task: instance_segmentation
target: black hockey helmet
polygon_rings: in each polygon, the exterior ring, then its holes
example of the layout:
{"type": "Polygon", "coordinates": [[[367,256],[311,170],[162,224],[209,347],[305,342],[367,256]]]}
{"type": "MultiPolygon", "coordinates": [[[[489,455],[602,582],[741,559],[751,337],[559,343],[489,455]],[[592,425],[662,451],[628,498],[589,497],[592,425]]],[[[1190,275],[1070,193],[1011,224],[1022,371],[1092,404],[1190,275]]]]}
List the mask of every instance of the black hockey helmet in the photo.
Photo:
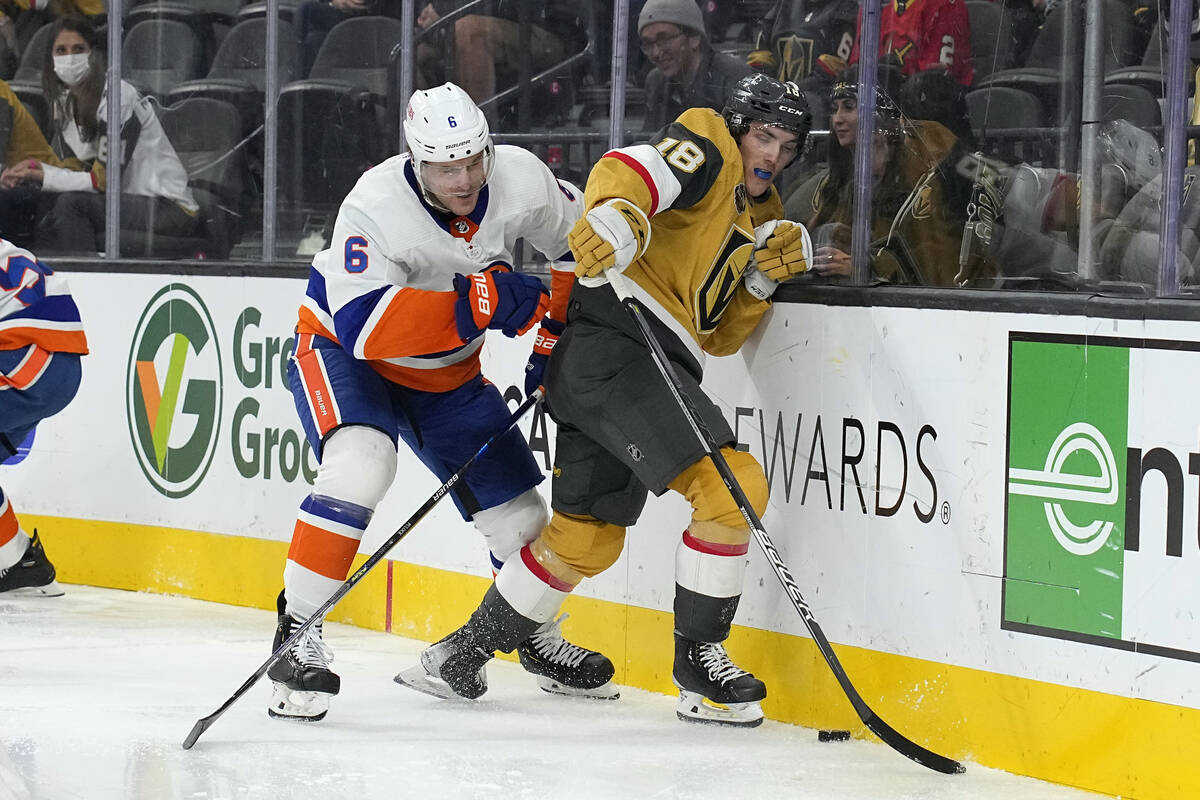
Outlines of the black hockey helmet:
{"type": "Polygon", "coordinates": [[[798,145],[802,147],[812,125],[812,116],[807,100],[794,82],[782,82],[762,73],[755,73],[741,79],[730,94],[723,109],[723,116],[732,135],[738,141],[748,131],[751,121],[759,121],[767,125],[791,131],[797,134],[798,145]]]}

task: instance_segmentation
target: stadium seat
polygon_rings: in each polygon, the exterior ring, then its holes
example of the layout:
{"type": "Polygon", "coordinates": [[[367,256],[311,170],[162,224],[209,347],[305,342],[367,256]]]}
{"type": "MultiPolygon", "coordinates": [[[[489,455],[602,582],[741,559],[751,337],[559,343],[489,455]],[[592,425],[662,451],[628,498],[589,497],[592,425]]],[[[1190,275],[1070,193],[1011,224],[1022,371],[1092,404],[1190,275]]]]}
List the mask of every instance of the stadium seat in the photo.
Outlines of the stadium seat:
{"type": "Polygon", "coordinates": [[[201,76],[202,46],[194,31],[188,24],[172,19],[146,19],[129,29],[122,43],[122,79],[157,97],[164,97],[176,84],[201,76]]]}
{"type": "Polygon", "coordinates": [[[50,46],[50,40],[51,24],[45,24],[35,32],[22,52],[18,67],[11,81],[9,86],[24,85],[34,85],[40,88],[41,84],[42,67],[46,56],[46,51],[50,46]]]}
{"type": "Polygon", "coordinates": [[[347,85],[365,88],[381,103],[386,101],[389,59],[392,51],[399,43],[404,31],[403,23],[393,17],[359,16],[344,20],[331,29],[318,52],[309,76],[310,80],[337,82],[347,85]]]}
{"type": "Polygon", "coordinates": [[[1111,71],[1105,77],[1105,84],[1125,84],[1139,86],[1147,90],[1155,97],[1164,97],[1166,90],[1166,78],[1161,69],[1155,67],[1135,66],[1111,71]]]}
{"type": "Polygon", "coordinates": [[[278,154],[279,204],[282,210],[306,212],[335,210],[362,173],[383,158],[381,139],[374,102],[367,90],[319,80],[304,80],[290,83],[281,90],[277,106],[280,131],[287,133],[280,137],[278,154]]]}
{"type": "MultiPolygon", "coordinates": [[[[1031,45],[1024,65],[1019,68],[999,70],[981,80],[977,78],[975,88],[998,86],[1021,89],[1035,95],[1041,103],[1047,120],[1058,121],[1062,78],[1067,57],[1064,53],[1064,27],[1068,14],[1057,12],[1049,15],[1031,45]]],[[[1141,55],[1135,52],[1135,33],[1132,25],[1127,22],[1128,6],[1121,0],[1103,0],[1105,12],[1105,38],[1103,50],[1103,68],[1107,72],[1130,66],[1141,55]]],[[[1083,44],[1080,38],[1079,47],[1083,44]]]]}
{"type": "Polygon", "coordinates": [[[966,103],[972,130],[988,152],[1008,160],[1041,163],[1049,155],[1045,150],[1046,139],[1026,132],[1044,126],[1044,111],[1041,103],[1035,95],[1021,89],[1004,86],[989,86],[967,92],[966,103]],[[1002,135],[1006,131],[1027,131],[1019,134],[1002,135]]]}
{"type": "Polygon", "coordinates": [[[121,230],[121,254],[128,257],[226,258],[240,235],[246,172],[241,151],[235,149],[241,138],[241,122],[236,109],[229,103],[209,98],[194,98],[165,108],[160,115],[163,128],[189,174],[189,185],[200,208],[201,228],[195,236],[183,237],[163,236],[150,231],[121,230]]]}
{"type": "Polygon", "coordinates": [[[364,170],[383,159],[385,152],[395,149],[384,145],[388,121],[398,119],[394,110],[389,116],[387,106],[390,55],[403,34],[403,23],[390,17],[361,16],[344,20],[331,30],[321,46],[308,79],[289,83],[282,89],[278,103],[280,130],[290,132],[280,140],[280,199],[283,206],[305,211],[335,208],[364,170]]]}
{"type": "MultiPolygon", "coordinates": [[[[237,23],[226,36],[217,52],[207,76],[178,84],[169,94],[169,100],[173,104],[190,97],[206,97],[223,100],[235,105],[242,117],[246,135],[262,124],[266,77],[266,17],[257,17],[237,23]]],[[[294,80],[299,72],[295,33],[292,24],[280,20],[279,27],[278,77],[281,86],[294,80]]]]}
{"type": "Polygon", "coordinates": [[[216,38],[212,18],[199,7],[174,0],[155,0],[151,2],[144,2],[126,9],[123,21],[123,35],[127,36],[140,22],[148,20],[170,20],[186,24],[192,31],[200,47],[197,57],[199,71],[202,75],[216,51],[216,38]]]}
{"type": "MultiPolygon", "coordinates": [[[[1103,0],[1105,35],[1103,51],[1103,64],[1105,71],[1132,65],[1140,60],[1141,54],[1135,51],[1136,32],[1128,19],[1129,11],[1128,4],[1119,0],[1103,0]]],[[[1063,37],[1065,21],[1069,15],[1062,13],[1051,13],[1034,39],[1024,66],[1060,71],[1063,60],[1063,37]]],[[[1080,38],[1080,48],[1084,44],[1080,38]]]]}
{"type": "MultiPolygon", "coordinates": [[[[246,4],[237,11],[236,22],[240,22],[250,19],[265,17],[267,13],[267,3],[259,1],[246,4]]],[[[295,24],[296,10],[302,0],[279,0],[279,19],[295,24]]]]}
{"type": "Polygon", "coordinates": [[[1140,86],[1129,84],[1105,84],[1101,98],[1101,120],[1124,119],[1141,128],[1149,128],[1161,125],[1161,109],[1157,99],[1151,92],[1140,86]]]}
{"type": "Polygon", "coordinates": [[[47,24],[36,30],[23,51],[14,77],[9,83],[10,87],[38,122],[44,135],[49,138],[50,111],[48,102],[44,96],[41,83],[42,67],[49,46],[51,25],[47,24]]]}
{"type": "Polygon", "coordinates": [[[967,93],[966,98],[972,128],[978,133],[988,130],[998,130],[1020,128],[1037,128],[1044,124],[1043,109],[1036,96],[1026,91],[1009,87],[995,86],[977,89],[967,93]]]}
{"type": "Polygon", "coordinates": [[[972,62],[976,82],[996,71],[1017,67],[1017,43],[1014,37],[1010,16],[1003,5],[989,0],[969,0],[966,4],[969,18],[972,62]]]}

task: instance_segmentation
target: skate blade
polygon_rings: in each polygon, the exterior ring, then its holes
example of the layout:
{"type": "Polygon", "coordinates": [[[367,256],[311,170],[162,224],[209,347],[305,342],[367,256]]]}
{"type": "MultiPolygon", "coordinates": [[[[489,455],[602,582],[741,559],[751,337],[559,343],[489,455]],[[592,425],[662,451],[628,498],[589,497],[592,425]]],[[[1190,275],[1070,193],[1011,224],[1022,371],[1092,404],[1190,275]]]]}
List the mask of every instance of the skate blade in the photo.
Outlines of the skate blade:
{"type": "Polygon", "coordinates": [[[609,681],[599,687],[587,688],[572,687],[561,683],[545,676],[538,675],[536,678],[539,688],[548,693],[572,697],[601,700],[614,700],[619,699],[620,695],[618,688],[609,681]]]}
{"type": "Polygon", "coordinates": [[[695,724],[705,724],[748,728],[760,726],[764,718],[759,702],[723,704],[712,701],[698,693],[681,690],[679,702],[676,709],[678,718],[682,721],[695,724]]]}
{"type": "Polygon", "coordinates": [[[445,700],[468,700],[453,691],[444,681],[428,673],[422,664],[419,663],[398,673],[393,679],[396,683],[414,690],[445,700]]]}
{"type": "Polygon", "coordinates": [[[0,597],[55,597],[64,595],[65,591],[57,581],[52,581],[49,583],[41,586],[21,587],[3,592],[0,597]]]}
{"type": "Polygon", "coordinates": [[[307,691],[295,691],[280,683],[275,683],[268,711],[270,717],[309,722],[316,722],[324,719],[327,713],[331,695],[323,693],[307,691]]]}

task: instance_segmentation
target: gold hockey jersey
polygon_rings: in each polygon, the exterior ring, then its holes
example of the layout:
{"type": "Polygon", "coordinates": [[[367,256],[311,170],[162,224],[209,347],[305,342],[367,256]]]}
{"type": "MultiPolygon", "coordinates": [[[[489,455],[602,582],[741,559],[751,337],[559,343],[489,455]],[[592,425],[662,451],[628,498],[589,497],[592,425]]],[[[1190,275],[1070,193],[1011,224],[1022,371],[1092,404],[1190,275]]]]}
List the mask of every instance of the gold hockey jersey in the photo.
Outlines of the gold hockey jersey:
{"type": "Polygon", "coordinates": [[[636,204],[650,220],[651,236],[645,250],[623,273],[640,289],[639,298],[664,322],[714,356],[737,352],[770,304],[757,299],[744,288],[742,278],[754,251],[755,226],[783,216],[782,202],[773,186],[763,198],[749,198],[743,180],[743,165],[738,147],[720,115],[709,109],[688,109],[651,144],[636,145],[607,152],[591,171],[585,191],[585,206],[588,210],[616,197],[636,204]]]}

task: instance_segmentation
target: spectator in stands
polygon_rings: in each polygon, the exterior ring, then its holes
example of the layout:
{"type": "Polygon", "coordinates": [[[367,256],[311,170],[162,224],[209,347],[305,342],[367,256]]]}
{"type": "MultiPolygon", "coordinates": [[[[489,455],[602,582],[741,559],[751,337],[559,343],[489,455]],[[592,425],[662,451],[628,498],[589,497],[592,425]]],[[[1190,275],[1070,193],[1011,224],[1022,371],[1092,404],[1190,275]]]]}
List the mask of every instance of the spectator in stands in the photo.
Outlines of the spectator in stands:
{"type": "MultiPolygon", "coordinates": [[[[453,76],[444,74],[443,55],[440,48],[427,43],[417,52],[423,86],[431,86],[451,77],[478,105],[495,96],[500,88],[499,74],[515,72],[519,68],[520,12],[518,0],[495,0],[489,6],[490,14],[469,13],[453,22],[454,51],[453,76]]],[[[530,66],[532,73],[544,70],[561,61],[576,44],[582,47],[577,4],[566,0],[550,0],[550,2],[528,4],[532,16],[528,30],[531,51],[530,66]]],[[[418,27],[425,31],[444,16],[464,5],[464,0],[433,0],[422,7],[417,20],[418,27]]]]}
{"type": "MultiPolygon", "coordinates": [[[[3,155],[3,166],[5,170],[30,161],[62,166],[61,162],[45,139],[37,123],[6,82],[0,81],[0,151],[3,155]]],[[[40,191],[36,186],[20,184],[0,189],[0,236],[22,247],[28,247],[32,242],[38,210],[40,191]]]]}
{"type": "MultiPolygon", "coordinates": [[[[973,84],[974,72],[971,62],[970,28],[966,3],[961,0],[895,0],[884,4],[881,10],[879,54],[881,58],[892,53],[898,60],[905,77],[938,64],[944,65],[955,80],[965,86],[973,84]]],[[[849,60],[852,64],[858,62],[860,43],[857,39],[849,60]]],[[[861,31],[861,9],[857,29],[861,31]]]]}
{"type": "Polygon", "coordinates": [[[110,147],[107,138],[106,59],[91,24],[79,17],[63,17],[55,22],[43,70],[43,90],[52,110],[54,133],[51,139],[60,159],[71,160],[66,167],[35,160],[21,162],[0,174],[0,188],[10,188],[23,183],[39,186],[42,192],[58,193],[52,211],[39,228],[40,251],[95,253],[103,247],[106,212],[105,200],[106,168],[111,152],[119,154],[121,169],[121,219],[124,227],[173,236],[188,236],[199,227],[198,206],[188,186],[188,176],[149,101],[128,83],[121,82],[121,139],[119,147],[110,147]]]}
{"type": "Polygon", "coordinates": [[[724,107],[725,99],[740,79],[752,73],[748,65],[733,56],[714,52],[706,36],[701,11],[694,0],[648,0],[638,16],[638,30],[642,50],[654,65],[645,82],[647,112],[643,129],[648,132],[658,131],[689,107],[707,107],[719,111],[724,107]]]}
{"type": "Polygon", "coordinates": [[[849,63],[854,44],[858,4],[857,0],[777,0],[757,31],[755,49],[747,56],[750,67],[786,81],[793,81],[805,89],[828,89],[849,63]]]}
{"type": "Polygon", "coordinates": [[[354,16],[368,15],[400,17],[401,0],[305,0],[296,9],[296,30],[299,41],[301,75],[307,76],[311,70],[321,46],[330,31],[339,23],[354,16]]]}
{"type": "MultiPolygon", "coordinates": [[[[938,122],[905,120],[889,92],[876,91],[876,130],[872,146],[873,204],[871,218],[871,263],[874,276],[892,282],[954,287],[994,274],[994,266],[981,254],[972,249],[965,264],[960,266],[960,252],[966,220],[963,190],[948,179],[946,164],[955,164],[961,151],[951,133],[938,122]]],[[[790,197],[785,207],[786,218],[806,220],[815,242],[813,269],[818,275],[837,280],[851,274],[850,246],[854,190],[853,176],[858,116],[857,70],[851,69],[833,88],[829,167],[790,197]]]]}

